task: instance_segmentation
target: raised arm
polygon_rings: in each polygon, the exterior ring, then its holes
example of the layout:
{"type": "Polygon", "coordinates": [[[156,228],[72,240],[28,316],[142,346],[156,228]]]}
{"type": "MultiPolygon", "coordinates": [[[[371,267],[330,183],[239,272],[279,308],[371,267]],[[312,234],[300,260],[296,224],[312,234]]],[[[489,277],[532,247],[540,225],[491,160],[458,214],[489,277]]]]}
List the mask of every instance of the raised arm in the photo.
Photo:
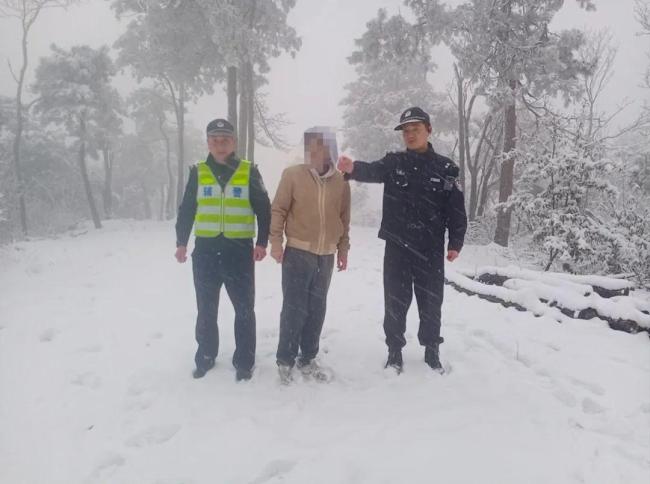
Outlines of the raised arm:
{"type": "Polygon", "coordinates": [[[361,182],[374,183],[384,183],[389,173],[394,169],[397,159],[394,154],[389,153],[381,159],[373,162],[355,161],[346,156],[339,157],[337,168],[344,173],[347,180],[353,180],[361,182]]]}

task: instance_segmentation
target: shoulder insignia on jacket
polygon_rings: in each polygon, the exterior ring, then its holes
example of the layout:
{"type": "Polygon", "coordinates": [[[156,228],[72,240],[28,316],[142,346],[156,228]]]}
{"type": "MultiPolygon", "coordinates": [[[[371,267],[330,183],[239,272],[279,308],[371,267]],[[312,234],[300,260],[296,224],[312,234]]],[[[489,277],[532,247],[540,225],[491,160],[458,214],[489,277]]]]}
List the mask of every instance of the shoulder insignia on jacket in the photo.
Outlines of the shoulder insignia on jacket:
{"type": "Polygon", "coordinates": [[[457,178],[459,175],[459,167],[453,161],[449,160],[447,160],[445,164],[445,170],[447,175],[451,177],[457,178]]]}

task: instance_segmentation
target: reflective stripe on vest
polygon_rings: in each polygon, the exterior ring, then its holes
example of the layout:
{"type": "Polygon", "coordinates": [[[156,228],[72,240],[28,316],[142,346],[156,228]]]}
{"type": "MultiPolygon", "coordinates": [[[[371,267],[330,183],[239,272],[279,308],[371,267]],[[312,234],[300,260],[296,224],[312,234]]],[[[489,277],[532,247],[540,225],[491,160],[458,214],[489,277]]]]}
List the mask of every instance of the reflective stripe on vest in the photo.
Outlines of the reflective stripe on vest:
{"type": "Polygon", "coordinates": [[[202,161],[197,164],[198,185],[197,190],[197,210],[194,224],[196,237],[216,237],[223,233],[226,238],[234,239],[251,238],[255,237],[255,218],[250,199],[250,178],[251,162],[242,159],[228,183],[223,190],[206,162],[202,161]]]}

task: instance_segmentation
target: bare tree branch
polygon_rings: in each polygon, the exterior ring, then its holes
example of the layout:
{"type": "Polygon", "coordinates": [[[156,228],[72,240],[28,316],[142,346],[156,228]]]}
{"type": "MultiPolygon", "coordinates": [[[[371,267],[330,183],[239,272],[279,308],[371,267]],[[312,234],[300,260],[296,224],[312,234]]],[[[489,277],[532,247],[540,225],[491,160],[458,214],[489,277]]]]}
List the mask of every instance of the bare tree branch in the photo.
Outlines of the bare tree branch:
{"type": "Polygon", "coordinates": [[[19,80],[12,67],[11,62],[8,58],[7,61],[7,62],[9,70],[10,73],[15,82],[18,83],[19,81],[19,80]]]}

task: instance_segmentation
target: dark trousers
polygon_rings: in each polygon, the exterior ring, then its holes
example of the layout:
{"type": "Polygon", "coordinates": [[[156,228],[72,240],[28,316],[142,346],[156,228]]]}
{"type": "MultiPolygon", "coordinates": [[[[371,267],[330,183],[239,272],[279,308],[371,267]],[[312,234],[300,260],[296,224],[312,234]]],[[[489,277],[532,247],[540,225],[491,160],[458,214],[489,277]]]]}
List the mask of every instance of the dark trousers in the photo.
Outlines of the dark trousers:
{"type": "Polygon", "coordinates": [[[198,346],[195,358],[198,367],[203,359],[216,357],[219,349],[219,334],[217,320],[220,292],[223,284],[235,310],[235,339],[236,349],[232,360],[234,367],[248,370],[252,369],[255,359],[256,337],[256,322],[254,310],[255,293],[253,248],[252,244],[234,244],[219,250],[194,252],[192,256],[194,281],[198,312],[196,324],[196,339],[198,346]]]}
{"type": "Polygon", "coordinates": [[[444,256],[441,252],[426,254],[419,254],[392,242],[386,242],[384,261],[384,286],[385,308],[384,329],[386,337],[386,343],[389,349],[401,349],[406,343],[405,337],[407,313],[411,303],[414,291],[417,303],[420,321],[418,338],[421,345],[426,346],[440,343],[444,340],[440,337],[441,317],[441,307],[443,299],[444,277],[444,256]]]}
{"type": "Polygon", "coordinates": [[[333,271],[334,255],[319,256],[303,250],[287,247],[285,251],[282,267],[282,278],[283,304],[281,314],[279,343],[277,353],[277,360],[279,364],[293,366],[300,349],[301,358],[305,363],[311,360],[318,354],[320,336],[325,317],[327,295],[333,271]]]}

